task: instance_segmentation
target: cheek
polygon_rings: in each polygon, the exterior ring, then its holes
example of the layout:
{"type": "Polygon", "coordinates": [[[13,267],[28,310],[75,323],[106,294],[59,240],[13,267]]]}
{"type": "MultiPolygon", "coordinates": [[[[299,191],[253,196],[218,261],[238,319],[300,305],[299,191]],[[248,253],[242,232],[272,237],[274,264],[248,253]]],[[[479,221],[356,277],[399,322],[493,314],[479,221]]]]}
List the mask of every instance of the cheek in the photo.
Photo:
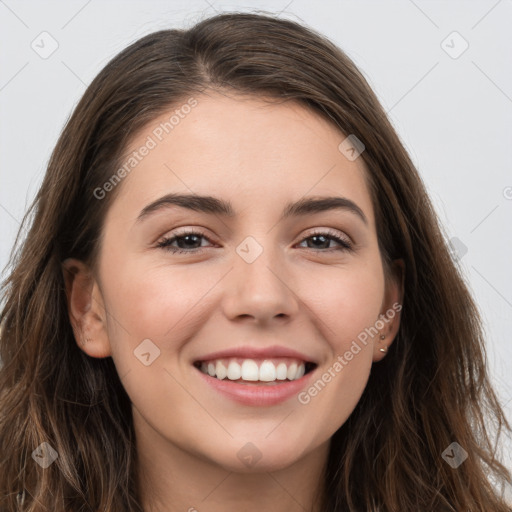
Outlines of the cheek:
{"type": "Polygon", "coordinates": [[[384,276],[380,262],[376,261],[371,264],[358,263],[354,265],[340,268],[329,268],[315,275],[314,287],[308,288],[313,291],[306,297],[306,303],[313,311],[319,320],[318,325],[332,349],[338,353],[347,350],[352,340],[357,339],[359,334],[375,324],[379,317],[384,293],[384,276]]]}
{"type": "Polygon", "coordinates": [[[162,410],[163,422],[169,422],[168,410],[162,408],[163,404],[171,404],[178,409],[190,407],[190,397],[183,389],[179,382],[183,380],[179,358],[183,348],[194,336],[205,321],[204,311],[211,309],[208,292],[221,277],[209,271],[198,272],[198,267],[174,266],[142,266],[135,261],[125,261],[122,265],[110,266],[111,260],[106,257],[104,269],[111,268],[111,272],[103,278],[105,300],[109,307],[108,336],[116,369],[131,400],[141,411],[145,411],[144,417],[150,418],[155,415],[155,411],[162,410]]]}
{"type": "Polygon", "coordinates": [[[369,378],[373,359],[373,341],[375,334],[369,334],[379,317],[384,291],[384,277],[377,260],[371,265],[362,265],[336,269],[330,268],[316,275],[314,293],[310,294],[307,304],[312,311],[311,317],[329,346],[328,357],[322,364],[314,382],[298,396],[299,403],[322,425],[325,432],[331,435],[343,424],[352,413],[360,399],[369,378]]]}
{"type": "Polygon", "coordinates": [[[207,302],[207,292],[216,282],[215,276],[207,270],[200,272],[196,266],[154,266],[144,265],[135,259],[131,261],[125,260],[120,264],[114,264],[113,254],[103,260],[102,274],[103,294],[108,305],[109,337],[114,352],[125,350],[128,345],[132,350],[145,338],[153,339],[158,343],[172,333],[173,339],[186,326],[190,324],[195,308],[201,309],[207,302]]]}

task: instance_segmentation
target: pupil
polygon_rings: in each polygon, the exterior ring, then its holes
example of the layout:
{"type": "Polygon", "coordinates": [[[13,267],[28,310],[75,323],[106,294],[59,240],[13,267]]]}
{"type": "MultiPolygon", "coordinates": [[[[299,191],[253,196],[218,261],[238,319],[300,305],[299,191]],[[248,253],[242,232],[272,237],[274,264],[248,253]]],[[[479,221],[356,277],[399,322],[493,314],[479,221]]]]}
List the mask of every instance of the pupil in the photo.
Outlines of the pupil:
{"type": "MultiPolygon", "coordinates": [[[[324,239],[323,245],[324,243],[325,245],[326,238],[322,235],[314,235],[312,238],[313,240],[324,239]]],[[[328,241],[327,242],[328,244],[328,241]]],[[[322,242],[321,243],[322,245],[322,242]]]]}
{"type": "MultiPolygon", "coordinates": [[[[199,238],[198,235],[186,235],[179,238],[183,241],[185,241],[185,245],[187,243],[195,243],[190,241],[191,238],[195,238],[197,243],[197,239],[199,238]]],[[[187,248],[186,246],[185,248],[187,248]]]]}

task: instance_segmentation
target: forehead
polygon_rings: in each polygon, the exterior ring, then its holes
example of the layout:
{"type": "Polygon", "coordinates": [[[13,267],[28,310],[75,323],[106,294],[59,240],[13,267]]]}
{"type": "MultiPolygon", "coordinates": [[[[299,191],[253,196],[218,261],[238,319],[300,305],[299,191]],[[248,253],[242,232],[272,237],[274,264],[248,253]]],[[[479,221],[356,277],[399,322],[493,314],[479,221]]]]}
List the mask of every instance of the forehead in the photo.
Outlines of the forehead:
{"type": "Polygon", "coordinates": [[[135,135],[124,154],[123,165],[131,159],[131,166],[124,165],[128,171],[120,184],[121,189],[115,203],[120,207],[138,210],[135,215],[148,203],[169,192],[182,192],[216,196],[228,199],[238,208],[261,207],[261,213],[270,211],[276,205],[310,195],[343,195],[358,203],[373,224],[373,211],[365,177],[366,170],[362,157],[350,162],[338,147],[347,136],[318,114],[296,102],[278,102],[252,96],[227,96],[213,92],[209,95],[195,95],[192,102],[187,98],[153,120],[135,135]]]}

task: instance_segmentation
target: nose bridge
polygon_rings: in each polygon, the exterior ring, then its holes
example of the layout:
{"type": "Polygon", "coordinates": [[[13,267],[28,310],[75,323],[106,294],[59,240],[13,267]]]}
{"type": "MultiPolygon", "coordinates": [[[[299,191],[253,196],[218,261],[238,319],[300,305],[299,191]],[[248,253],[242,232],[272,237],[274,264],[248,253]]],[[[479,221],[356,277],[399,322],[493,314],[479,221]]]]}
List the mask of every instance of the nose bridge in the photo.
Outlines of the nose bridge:
{"type": "Polygon", "coordinates": [[[233,267],[225,293],[225,313],[232,318],[241,315],[262,319],[269,319],[275,316],[284,314],[291,315],[297,310],[297,300],[288,283],[283,262],[284,255],[279,253],[279,248],[272,241],[274,237],[270,234],[258,237],[248,236],[236,247],[233,267]]]}

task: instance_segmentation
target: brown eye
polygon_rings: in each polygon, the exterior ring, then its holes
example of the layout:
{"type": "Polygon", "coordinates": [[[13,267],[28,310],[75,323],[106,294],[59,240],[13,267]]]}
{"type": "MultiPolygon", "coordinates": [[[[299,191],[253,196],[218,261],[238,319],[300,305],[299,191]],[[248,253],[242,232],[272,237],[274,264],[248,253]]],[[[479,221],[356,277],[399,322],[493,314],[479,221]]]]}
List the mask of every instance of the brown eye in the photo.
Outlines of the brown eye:
{"type": "Polygon", "coordinates": [[[202,252],[201,239],[209,240],[203,233],[195,231],[187,231],[182,233],[173,235],[175,236],[162,239],[157,245],[159,247],[172,252],[173,253],[191,253],[195,254],[202,252]],[[171,246],[175,242],[177,241],[178,247],[171,246]],[[197,247],[198,242],[199,246],[197,247]]]}
{"type": "Polygon", "coordinates": [[[306,248],[319,249],[327,249],[327,251],[336,250],[345,250],[349,251],[353,250],[352,243],[347,239],[343,238],[336,234],[332,232],[314,232],[307,237],[303,239],[302,243],[305,241],[311,240],[313,242],[306,248]],[[335,248],[331,247],[327,247],[333,240],[342,247],[335,248]]]}

